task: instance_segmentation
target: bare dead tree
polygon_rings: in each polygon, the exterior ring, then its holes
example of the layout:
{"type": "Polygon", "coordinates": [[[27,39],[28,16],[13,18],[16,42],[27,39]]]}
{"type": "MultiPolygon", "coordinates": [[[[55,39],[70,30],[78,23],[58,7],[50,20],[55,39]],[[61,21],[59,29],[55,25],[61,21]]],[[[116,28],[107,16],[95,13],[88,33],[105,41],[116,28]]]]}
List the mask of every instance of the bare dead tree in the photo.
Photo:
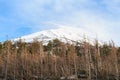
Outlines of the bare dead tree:
{"type": "Polygon", "coordinates": [[[114,60],[115,64],[114,62],[115,66],[116,74],[115,73],[116,77],[116,80],[119,80],[119,74],[118,63],[117,50],[115,47],[113,40],[112,42],[112,50],[111,50],[114,55],[115,62],[114,60]]]}
{"type": "Polygon", "coordinates": [[[84,44],[85,54],[86,62],[86,66],[88,74],[89,74],[88,79],[89,80],[91,80],[91,68],[90,61],[89,50],[89,46],[85,40],[84,44]]]}
{"type": "Polygon", "coordinates": [[[77,67],[76,58],[76,56],[77,58],[76,53],[74,53],[74,66],[75,70],[76,80],[78,80],[77,73],[77,67]]]}
{"type": "Polygon", "coordinates": [[[8,76],[7,78],[8,72],[9,62],[10,50],[10,44],[8,40],[6,43],[7,56],[6,57],[6,62],[5,75],[5,80],[7,80],[8,76]]]}
{"type": "Polygon", "coordinates": [[[14,64],[14,74],[13,72],[14,76],[14,80],[16,80],[16,70],[17,60],[16,56],[17,52],[17,45],[15,43],[15,47],[14,50],[15,48],[14,53],[14,61],[15,59],[14,64]]]}

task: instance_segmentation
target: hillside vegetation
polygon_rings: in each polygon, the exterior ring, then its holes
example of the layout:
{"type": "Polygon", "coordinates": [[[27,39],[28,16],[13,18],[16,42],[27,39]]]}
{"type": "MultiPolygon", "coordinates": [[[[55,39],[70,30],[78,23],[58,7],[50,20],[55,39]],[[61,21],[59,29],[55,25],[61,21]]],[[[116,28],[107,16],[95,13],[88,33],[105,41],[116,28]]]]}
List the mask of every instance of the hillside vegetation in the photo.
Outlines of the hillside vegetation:
{"type": "Polygon", "coordinates": [[[76,44],[74,44],[64,43],[57,39],[55,39],[51,41],[46,45],[43,45],[42,42],[35,40],[33,42],[29,43],[23,42],[20,40],[18,42],[14,42],[14,43],[8,40],[3,43],[0,43],[0,80],[47,80],[62,80],[60,79],[69,80],[95,80],[119,80],[120,72],[120,49],[119,47],[115,47],[113,42],[112,42],[108,44],[99,45],[97,40],[95,40],[94,45],[92,45],[89,43],[85,41],[80,42],[76,42],[76,44]]]}

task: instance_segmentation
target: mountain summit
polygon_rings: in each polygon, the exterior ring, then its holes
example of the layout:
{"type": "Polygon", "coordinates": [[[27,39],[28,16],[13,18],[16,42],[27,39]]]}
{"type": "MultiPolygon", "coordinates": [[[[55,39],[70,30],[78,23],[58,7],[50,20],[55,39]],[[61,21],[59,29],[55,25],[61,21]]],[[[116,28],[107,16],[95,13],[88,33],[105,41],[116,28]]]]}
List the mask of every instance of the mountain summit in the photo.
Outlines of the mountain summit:
{"type": "Polygon", "coordinates": [[[63,26],[58,26],[57,28],[53,29],[46,30],[34,33],[29,35],[23,36],[20,38],[14,39],[15,41],[21,39],[26,42],[30,42],[34,40],[35,39],[37,39],[39,41],[44,41],[42,42],[46,43],[51,40],[56,39],[56,38],[64,42],[65,42],[80,41],[84,39],[86,37],[88,39],[90,40],[88,41],[93,41],[96,37],[97,36],[93,33],[85,30],[85,29],[73,27],[63,26]]]}

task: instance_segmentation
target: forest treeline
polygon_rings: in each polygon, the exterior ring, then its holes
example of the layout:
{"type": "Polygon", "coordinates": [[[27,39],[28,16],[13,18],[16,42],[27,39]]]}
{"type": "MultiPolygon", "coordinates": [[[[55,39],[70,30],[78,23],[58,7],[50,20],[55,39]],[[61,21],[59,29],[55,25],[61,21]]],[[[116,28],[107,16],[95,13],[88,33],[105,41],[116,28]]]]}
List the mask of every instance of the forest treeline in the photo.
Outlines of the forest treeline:
{"type": "Polygon", "coordinates": [[[97,40],[95,40],[94,45],[89,43],[85,41],[80,42],[76,42],[75,44],[64,43],[57,39],[53,39],[55,40],[49,41],[47,45],[43,45],[43,43],[36,40],[30,43],[23,42],[22,40],[16,41],[18,42],[13,42],[9,40],[0,43],[0,80],[62,80],[60,79],[69,80],[120,80],[120,48],[115,46],[113,42],[112,42],[108,44],[105,43],[101,45],[100,46],[97,40]]]}

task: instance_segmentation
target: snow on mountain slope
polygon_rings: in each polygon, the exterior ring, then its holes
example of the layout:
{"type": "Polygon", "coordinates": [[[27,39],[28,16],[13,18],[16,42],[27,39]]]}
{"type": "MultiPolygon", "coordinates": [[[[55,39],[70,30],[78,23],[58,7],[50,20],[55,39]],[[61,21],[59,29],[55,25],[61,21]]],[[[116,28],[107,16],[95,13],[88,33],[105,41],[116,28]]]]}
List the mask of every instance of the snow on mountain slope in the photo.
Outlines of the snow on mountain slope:
{"type": "Polygon", "coordinates": [[[46,30],[34,33],[29,35],[23,36],[20,38],[14,39],[15,41],[21,39],[25,41],[26,42],[30,42],[34,40],[35,39],[40,40],[38,41],[43,41],[43,43],[47,43],[49,40],[56,39],[56,38],[64,42],[68,42],[77,41],[83,40],[85,36],[90,40],[88,41],[92,41],[91,42],[96,38],[96,34],[85,30],[81,28],[77,28],[65,26],[59,26],[58,28],[54,29],[46,30]]]}

